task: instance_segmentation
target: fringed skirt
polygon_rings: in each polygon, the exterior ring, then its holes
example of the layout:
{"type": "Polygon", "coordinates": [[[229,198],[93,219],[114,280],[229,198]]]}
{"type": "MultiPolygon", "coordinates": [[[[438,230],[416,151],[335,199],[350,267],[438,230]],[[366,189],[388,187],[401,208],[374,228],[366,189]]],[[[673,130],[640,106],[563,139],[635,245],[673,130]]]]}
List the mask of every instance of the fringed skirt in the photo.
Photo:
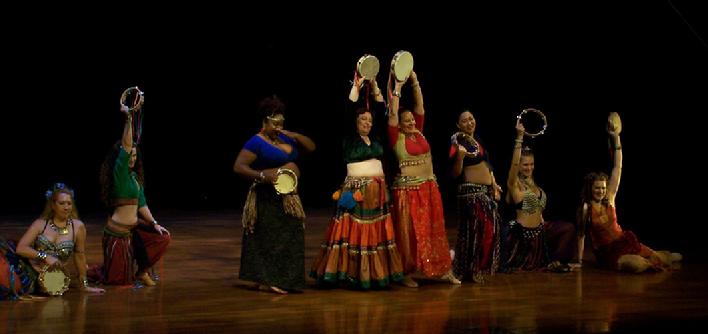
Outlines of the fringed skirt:
{"type": "Polygon", "coordinates": [[[288,290],[303,290],[305,286],[304,247],[304,220],[286,213],[282,196],[277,194],[272,185],[268,184],[258,184],[253,186],[252,190],[255,197],[255,220],[252,227],[252,232],[246,227],[243,234],[239,275],[240,279],[251,281],[288,290]]]}
{"type": "Polygon", "coordinates": [[[104,261],[103,265],[90,267],[87,274],[89,279],[109,285],[130,285],[135,282],[136,274],[141,273],[150,268],[162,258],[170,241],[170,236],[166,234],[160,234],[150,225],[140,218],[138,224],[130,232],[116,232],[105,226],[102,240],[104,261]]]}
{"type": "Polygon", "coordinates": [[[493,200],[491,186],[469,183],[465,183],[458,186],[458,216],[459,222],[457,243],[455,249],[455,257],[453,266],[455,275],[462,279],[468,278],[472,275],[487,274],[494,274],[498,269],[500,258],[500,220],[496,204],[493,200]]]}
{"type": "Polygon", "coordinates": [[[448,241],[445,229],[445,223],[441,197],[436,180],[428,180],[415,185],[406,185],[399,182],[394,186],[394,223],[396,238],[396,243],[401,256],[404,273],[408,274],[418,272],[429,278],[437,278],[451,270],[451,260],[448,241]]]}
{"type": "Polygon", "coordinates": [[[316,279],[319,285],[344,283],[352,287],[364,289],[386,287],[393,281],[400,281],[404,276],[400,257],[396,245],[392,218],[389,212],[389,197],[384,179],[367,177],[347,177],[342,188],[343,197],[347,197],[349,192],[354,200],[351,208],[343,201],[338,204],[336,212],[329,225],[321,249],[312,266],[310,276],[316,279]]]}
{"type": "Polygon", "coordinates": [[[500,272],[512,272],[518,270],[531,271],[544,269],[549,263],[549,254],[546,240],[545,225],[543,222],[536,227],[532,228],[525,227],[516,221],[512,220],[509,224],[502,229],[503,234],[502,239],[502,261],[500,268],[500,272]]]}

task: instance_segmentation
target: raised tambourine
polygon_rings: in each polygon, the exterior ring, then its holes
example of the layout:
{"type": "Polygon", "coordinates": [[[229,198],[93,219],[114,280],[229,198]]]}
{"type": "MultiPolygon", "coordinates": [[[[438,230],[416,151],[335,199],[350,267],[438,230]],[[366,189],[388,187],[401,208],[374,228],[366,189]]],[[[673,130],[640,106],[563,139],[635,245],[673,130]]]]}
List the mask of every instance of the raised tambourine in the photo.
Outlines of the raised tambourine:
{"type": "Polygon", "coordinates": [[[393,58],[391,62],[391,71],[397,82],[405,82],[410,75],[413,69],[414,64],[413,57],[411,53],[407,51],[401,50],[396,53],[393,58]]]}
{"type": "Polygon", "coordinates": [[[38,280],[40,289],[44,292],[52,296],[60,296],[68,290],[70,282],[70,278],[64,269],[58,266],[45,266],[39,274],[38,280]]]}
{"type": "Polygon", "coordinates": [[[126,106],[129,110],[130,113],[141,108],[144,102],[144,93],[136,86],[125,89],[122,94],[120,100],[121,105],[126,106]]]}
{"type": "Polygon", "coordinates": [[[532,138],[544,134],[547,127],[547,121],[546,117],[540,110],[533,108],[525,108],[516,118],[523,124],[525,129],[524,134],[532,138]],[[532,114],[537,116],[535,120],[532,121],[527,118],[525,122],[524,118],[527,114],[532,114]]]}
{"type": "Polygon", "coordinates": [[[608,117],[608,130],[609,132],[613,132],[619,135],[622,130],[622,123],[620,117],[617,112],[611,112],[608,117]]]}
{"type": "Polygon", "coordinates": [[[293,170],[285,168],[279,168],[277,172],[276,182],[274,183],[274,187],[277,193],[281,195],[286,195],[292,193],[296,190],[298,181],[296,173],[293,170]]]}
{"type": "Polygon", "coordinates": [[[374,79],[379,72],[380,66],[379,60],[375,56],[366,54],[359,59],[357,65],[357,71],[360,76],[367,80],[374,79]]]}

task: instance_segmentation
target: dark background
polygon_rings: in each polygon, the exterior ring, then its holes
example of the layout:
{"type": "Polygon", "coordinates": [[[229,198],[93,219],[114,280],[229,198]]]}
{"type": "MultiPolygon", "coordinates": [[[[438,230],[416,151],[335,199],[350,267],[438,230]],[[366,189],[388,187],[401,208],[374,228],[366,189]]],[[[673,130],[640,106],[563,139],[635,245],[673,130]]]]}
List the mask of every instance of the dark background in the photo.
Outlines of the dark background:
{"type": "Polygon", "coordinates": [[[604,127],[609,111],[619,112],[623,121],[624,170],[617,204],[621,225],[655,248],[697,249],[706,232],[700,196],[704,163],[698,163],[705,146],[704,124],[708,93],[708,14],[689,2],[654,1],[629,4],[586,2],[573,4],[469,5],[465,8],[436,8],[395,12],[357,8],[325,14],[306,14],[308,7],[275,13],[269,7],[248,12],[210,8],[169,8],[117,18],[102,14],[62,16],[46,12],[6,26],[3,51],[3,163],[4,191],[0,192],[0,214],[25,216],[39,214],[44,203],[43,193],[53,182],[62,181],[76,188],[80,213],[100,215],[98,172],[104,155],[121,134],[123,119],[117,103],[123,89],[137,84],[146,94],[143,143],[148,203],[157,216],[171,210],[240,211],[249,184],[232,173],[232,165],[244,142],[261,128],[255,110],[260,99],[276,92],[288,106],[286,128],[310,136],[319,148],[301,160],[301,195],[308,209],[332,209],[330,196],[346,173],[339,149],[343,134],[352,129],[353,120],[342,113],[356,62],[363,53],[375,54],[382,62],[379,85],[386,84],[387,65],[398,49],[412,52],[425,98],[427,138],[431,144],[450,228],[454,228],[454,191],[446,176],[448,144],[459,113],[468,107],[478,120],[477,136],[488,149],[500,183],[505,183],[513,146],[515,117],[525,106],[541,109],[549,119],[546,135],[527,141],[536,151],[536,179],[549,195],[548,219],[572,220],[584,173],[597,170],[610,172],[611,164],[604,127]]]}

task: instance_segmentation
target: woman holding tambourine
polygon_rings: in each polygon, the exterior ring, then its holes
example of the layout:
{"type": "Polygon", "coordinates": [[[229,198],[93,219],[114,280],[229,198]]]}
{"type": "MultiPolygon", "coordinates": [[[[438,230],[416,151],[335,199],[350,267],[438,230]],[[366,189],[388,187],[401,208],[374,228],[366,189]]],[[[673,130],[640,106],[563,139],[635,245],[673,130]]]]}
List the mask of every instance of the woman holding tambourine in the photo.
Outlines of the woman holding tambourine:
{"type": "Polygon", "coordinates": [[[497,184],[493,174],[487,151],[475,138],[476,120],[473,114],[466,109],[458,116],[457,127],[459,131],[451,137],[451,145],[449,156],[452,161],[452,168],[451,172],[457,183],[458,219],[458,234],[453,265],[455,275],[463,279],[471,279],[478,284],[484,282],[484,275],[492,275],[497,271],[499,262],[500,236],[499,232],[500,220],[496,203],[500,198],[501,189],[497,184]]]}
{"type": "Polygon", "coordinates": [[[412,59],[410,68],[405,77],[396,76],[396,69],[392,68],[392,75],[396,80],[389,94],[388,132],[390,143],[398,159],[400,172],[394,180],[393,186],[394,208],[393,212],[397,246],[403,263],[405,277],[403,284],[409,287],[418,287],[417,283],[410,277],[414,274],[420,274],[427,278],[441,278],[453,284],[461,283],[452,273],[449,246],[445,230],[444,216],[441,197],[436,178],[433,172],[431,149],[423,133],[424,110],[422,91],[416,74],[412,69],[412,59]],[[412,88],[413,102],[413,109],[400,108],[401,88],[405,82],[409,82],[412,88]]]}
{"type": "Polygon", "coordinates": [[[385,108],[384,99],[376,83],[376,75],[378,71],[378,60],[369,54],[360,59],[349,97],[347,114],[356,123],[355,132],[343,139],[343,158],[346,163],[347,174],[340,188],[332,198],[337,201],[337,209],[328,226],[322,247],[312,266],[311,276],[321,285],[335,285],[340,284],[359,289],[379,288],[388,286],[392,281],[400,281],[403,277],[403,271],[395,240],[393,221],[390,214],[390,198],[386,183],[382,161],[384,150],[378,139],[371,131],[374,124],[374,115],[382,116],[385,108]],[[374,60],[373,71],[367,71],[370,67],[362,66],[374,60]],[[359,99],[361,91],[370,92],[359,99]],[[373,97],[375,103],[370,103],[369,94],[373,97]]]}
{"type": "Polygon", "coordinates": [[[74,201],[74,191],[62,183],[56,183],[45,193],[46,201],[45,207],[40,217],[33,222],[17,244],[17,254],[23,258],[19,262],[15,262],[12,280],[14,285],[13,292],[16,296],[23,293],[42,293],[52,295],[61,295],[68,289],[70,280],[64,267],[73,255],[79,282],[78,286],[82,291],[98,293],[102,293],[106,290],[89,286],[87,278],[87,268],[85,255],[86,233],[85,225],[78,219],[78,215],[74,201]],[[50,281],[55,277],[59,277],[60,281],[50,281]]]}
{"type": "Polygon", "coordinates": [[[507,201],[515,210],[515,218],[504,226],[502,242],[503,257],[500,271],[509,272],[520,270],[530,271],[535,270],[548,270],[556,272],[566,272],[571,270],[568,264],[574,255],[575,241],[575,230],[572,224],[564,221],[546,221],[543,216],[547,201],[547,195],[534,179],[535,159],[534,154],[529,147],[522,147],[524,136],[533,138],[545,132],[546,124],[546,117],[539,109],[526,108],[517,116],[515,145],[513,151],[507,184],[508,188],[507,201]],[[543,121],[543,128],[529,132],[522,122],[525,115],[535,115],[543,121]]]}
{"type": "Polygon", "coordinates": [[[257,283],[260,290],[286,294],[290,291],[299,291],[305,288],[304,257],[304,220],[305,216],[297,190],[298,167],[294,161],[298,158],[300,150],[307,153],[315,150],[315,143],[307,136],[284,129],[284,118],[285,106],[277,96],[262,99],[258,109],[262,120],[262,130],[246,142],[237,157],[233,167],[235,173],[253,182],[249,190],[242,216],[243,232],[239,278],[257,283]]]}
{"type": "Polygon", "coordinates": [[[637,237],[632,231],[624,230],[618,223],[618,218],[615,206],[615,201],[619,187],[622,171],[623,151],[620,139],[620,134],[622,127],[619,115],[613,111],[608,118],[607,131],[611,140],[611,150],[614,162],[610,176],[600,172],[593,172],[586,175],[581,194],[581,203],[577,211],[578,227],[578,264],[582,264],[585,233],[588,232],[592,240],[593,250],[597,264],[606,269],[637,273],[651,270],[658,271],[671,268],[674,263],[682,260],[682,254],[665,251],[656,251],[640,242],[637,237]]]}
{"type": "Polygon", "coordinates": [[[155,277],[150,276],[150,270],[163,256],[171,239],[169,231],[158,223],[148,206],[144,192],[143,164],[138,146],[141,133],[141,111],[143,103],[143,93],[136,87],[131,87],[124,92],[121,98],[121,111],[125,116],[122,139],[113,145],[102,164],[100,174],[102,197],[105,204],[113,210],[104,229],[102,244],[104,261],[102,266],[92,268],[91,277],[106,284],[117,285],[127,285],[137,283],[149,286],[156,286],[155,277]]]}

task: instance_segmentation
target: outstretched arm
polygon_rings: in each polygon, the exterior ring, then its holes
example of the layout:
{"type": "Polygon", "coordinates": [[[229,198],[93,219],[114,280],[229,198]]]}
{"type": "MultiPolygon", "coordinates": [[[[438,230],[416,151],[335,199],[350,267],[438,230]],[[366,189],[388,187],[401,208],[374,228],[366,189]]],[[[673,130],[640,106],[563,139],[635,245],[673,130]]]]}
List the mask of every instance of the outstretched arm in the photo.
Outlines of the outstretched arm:
{"type": "Polygon", "coordinates": [[[160,225],[159,225],[157,221],[153,216],[148,206],[144,205],[138,209],[139,214],[143,217],[143,219],[153,226],[156,231],[160,234],[167,233],[165,234],[170,235],[170,233],[167,229],[160,225]]]}
{"type": "Polygon", "coordinates": [[[87,276],[87,267],[85,254],[86,234],[86,229],[84,223],[79,221],[75,221],[73,222],[76,235],[75,239],[74,256],[74,261],[80,282],[79,285],[80,289],[84,291],[98,293],[102,293],[106,291],[104,289],[91,287],[88,285],[87,276]]]}

